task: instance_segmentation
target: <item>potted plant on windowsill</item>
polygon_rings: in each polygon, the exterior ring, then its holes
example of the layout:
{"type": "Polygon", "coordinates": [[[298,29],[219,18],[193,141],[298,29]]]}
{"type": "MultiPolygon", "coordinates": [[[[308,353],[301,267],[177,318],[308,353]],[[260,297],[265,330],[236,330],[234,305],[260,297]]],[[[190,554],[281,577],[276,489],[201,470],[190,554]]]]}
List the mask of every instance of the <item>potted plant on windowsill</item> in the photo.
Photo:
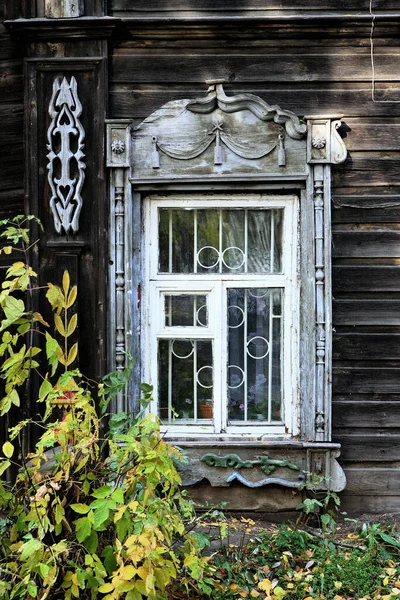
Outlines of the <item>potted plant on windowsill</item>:
{"type": "Polygon", "coordinates": [[[208,399],[204,400],[200,400],[200,411],[202,418],[208,419],[212,419],[213,415],[213,403],[212,399],[208,399]]]}

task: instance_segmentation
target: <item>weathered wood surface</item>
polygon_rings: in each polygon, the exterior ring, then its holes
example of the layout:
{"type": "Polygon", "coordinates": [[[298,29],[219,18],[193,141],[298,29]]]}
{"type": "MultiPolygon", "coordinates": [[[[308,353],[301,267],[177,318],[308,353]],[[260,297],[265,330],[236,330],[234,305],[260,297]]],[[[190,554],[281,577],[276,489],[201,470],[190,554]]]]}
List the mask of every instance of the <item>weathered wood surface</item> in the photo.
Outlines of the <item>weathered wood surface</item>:
{"type": "MultiPolygon", "coordinates": [[[[347,332],[334,334],[333,351],[333,356],[335,360],[342,361],[354,361],[355,356],[360,361],[369,360],[386,362],[389,361],[400,360],[400,332],[396,333],[383,333],[367,331],[362,333],[347,332]]],[[[400,319],[400,314],[398,314],[398,319],[400,319]]]]}
{"type": "MultiPolygon", "coordinates": [[[[304,0],[275,0],[266,4],[265,0],[218,0],[198,0],[194,3],[184,0],[110,0],[110,10],[124,10],[130,12],[141,11],[139,12],[162,11],[172,12],[181,10],[186,11],[216,11],[220,12],[239,11],[267,11],[281,10],[308,11],[312,10],[321,11],[326,10],[369,11],[369,0],[334,0],[312,0],[308,2],[304,0]]],[[[394,9],[398,9],[398,0],[374,0],[373,11],[394,9]]]]}
{"type": "MultiPolygon", "coordinates": [[[[5,218],[23,212],[24,198],[23,186],[24,182],[23,135],[23,80],[22,49],[21,44],[11,38],[4,26],[0,24],[0,146],[2,153],[0,161],[0,218],[5,218]]],[[[3,255],[0,258],[0,266],[9,264],[10,258],[3,255]]],[[[4,15],[4,4],[3,1],[0,5],[0,20],[4,15]]]]}
{"type": "Polygon", "coordinates": [[[396,398],[400,397],[399,381],[400,379],[400,366],[391,368],[374,368],[370,367],[358,368],[344,368],[334,367],[333,374],[333,389],[335,394],[351,396],[353,394],[363,394],[367,396],[372,397],[376,394],[380,396],[390,396],[390,398],[396,398]]]}
{"type": "MultiPolygon", "coordinates": [[[[348,461],[356,462],[378,463],[382,461],[396,461],[400,460],[400,430],[398,429],[396,434],[389,435],[385,433],[381,435],[373,435],[373,428],[370,435],[357,435],[357,433],[350,435],[341,435],[339,432],[335,437],[335,441],[342,444],[341,457],[341,462],[345,463],[348,461]]],[[[367,495],[368,490],[364,491],[367,495]]]]}
{"type": "MultiPolygon", "coordinates": [[[[333,304],[333,319],[336,327],[345,326],[353,326],[364,327],[395,326],[400,327],[400,300],[396,298],[375,298],[373,296],[368,298],[363,297],[359,298],[345,299],[334,299],[333,304]]],[[[336,351],[335,346],[333,350],[338,356],[341,351],[340,345],[336,351]]],[[[371,335],[374,331],[370,331],[371,335]]]]}
{"type": "MultiPolygon", "coordinates": [[[[375,32],[376,99],[386,102],[373,102],[371,98],[370,23],[334,27],[328,22],[322,27],[314,23],[245,25],[223,29],[207,25],[175,27],[171,24],[137,27],[128,24],[130,35],[117,41],[111,59],[109,105],[111,117],[134,118],[135,125],[168,101],[201,96],[205,78],[224,77],[237,93],[254,93],[299,115],[331,113],[343,114],[341,133],[350,152],[349,160],[334,169],[332,194],[333,246],[333,318],[336,331],[333,342],[333,419],[335,440],[343,442],[344,463],[372,460],[372,464],[400,459],[395,430],[400,403],[400,279],[399,275],[400,169],[400,85],[398,24],[379,21],[375,32]]],[[[170,14],[167,10],[188,11],[195,8],[183,0],[138,2],[112,0],[111,9],[128,18],[147,14],[154,17],[170,14]]],[[[369,11],[369,0],[345,2],[338,0],[306,3],[294,0],[267,5],[269,9],[318,11],[369,11]]],[[[237,3],[202,1],[196,4],[197,14],[235,14],[237,3]]],[[[261,15],[266,3],[256,0],[240,4],[240,8],[261,15]]],[[[374,10],[399,9],[398,3],[374,2],[374,10]]],[[[388,503],[400,507],[396,489],[389,487],[388,503]]],[[[347,495],[360,493],[352,484],[347,495]]],[[[379,509],[375,495],[369,506],[379,509]]],[[[379,489],[372,487],[370,494],[379,494],[379,489]]],[[[364,480],[363,494],[370,493],[364,480]]]]}
{"type": "Polygon", "coordinates": [[[400,397],[398,401],[391,401],[387,402],[377,401],[371,401],[365,404],[359,401],[355,402],[348,401],[346,402],[333,402],[333,427],[337,432],[339,436],[343,427],[349,428],[350,427],[356,430],[362,428],[378,429],[383,430],[394,427],[392,425],[400,422],[400,397]]]}

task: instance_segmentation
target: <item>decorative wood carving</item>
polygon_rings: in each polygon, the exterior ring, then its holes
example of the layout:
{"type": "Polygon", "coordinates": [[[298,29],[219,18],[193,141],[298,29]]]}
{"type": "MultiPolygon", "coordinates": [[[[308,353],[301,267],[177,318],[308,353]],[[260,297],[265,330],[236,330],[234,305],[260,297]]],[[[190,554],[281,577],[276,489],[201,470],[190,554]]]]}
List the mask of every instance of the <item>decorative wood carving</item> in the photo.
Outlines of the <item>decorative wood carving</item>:
{"type": "Polygon", "coordinates": [[[274,173],[278,176],[306,173],[305,135],[308,128],[296,115],[277,106],[270,106],[263,100],[251,94],[227,96],[220,81],[216,81],[209,87],[207,95],[203,98],[170,102],[147,118],[133,133],[133,153],[134,157],[132,175],[135,180],[150,179],[159,180],[170,177],[182,179],[198,175],[202,177],[235,173],[244,176],[255,174],[274,173]]]}
{"type": "Polygon", "coordinates": [[[316,309],[316,392],[317,402],[315,420],[315,425],[316,439],[322,442],[325,438],[325,342],[326,337],[325,320],[325,267],[324,244],[324,191],[323,166],[316,166],[314,172],[314,220],[315,242],[315,287],[316,309]]]}
{"type": "Polygon", "coordinates": [[[303,473],[299,474],[296,481],[275,477],[270,477],[264,478],[260,480],[254,481],[249,480],[241,474],[235,471],[227,477],[226,481],[230,483],[234,481],[238,481],[247,487],[253,488],[257,488],[275,484],[276,485],[280,485],[284,487],[296,489],[305,484],[304,483],[306,478],[303,473]]]}
{"type": "Polygon", "coordinates": [[[123,172],[120,168],[116,173],[115,190],[114,194],[115,202],[115,236],[116,254],[115,277],[116,318],[116,343],[115,354],[116,369],[122,371],[125,366],[125,264],[125,257],[124,250],[125,242],[124,238],[125,222],[124,185],[124,176],[123,172]]]}
{"type": "Polygon", "coordinates": [[[347,150],[344,142],[337,130],[341,127],[341,120],[335,120],[331,122],[331,162],[334,164],[339,164],[345,161],[347,156],[347,150]]]}
{"type": "Polygon", "coordinates": [[[237,454],[229,454],[221,456],[211,453],[207,453],[201,457],[201,461],[210,466],[226,468],[227,467],[238,469],[245,468],[250,468],[258,466],[262,472],[268,475],[274,472],[279,467],[283,467],[298,471],[300,470],[298,466],[288,460],[274,459],[270,459],[268,455],[256,457],[254,460],[241,459],[237,454]]]}
{"type": "Polygon", "coordinates": [[[269,105],[259,97],[252,94],[241,94],[228,97],[225,93],[223,87],[224,80],[209,80],[205,81],[210,85],[207,96],[204,98],[196,99],[188,103],[186,109],[196,113],[207,114],[212,112],[218,108],[226,113],[232,113],[242,111],[246,109],[251,111],[255,115],[262,121],[268,121],[273,120],[276,124],[284,125],[287,133],[292,139],[302,139],[306,132],[306,125],[300,121],[296,115],[290,111],[283,110],[277,105],[269,105]]]}
{"type": "MultiPolygon", "coordinates": [[[[305,188],[301,195],[300,244],[303,250],[300,270],[302,282],[301,309],[301,395],[304,408],[301,413],[300,438],[309,442],[298,442],[293,439],[281,442],[279,448],[268,440],[268,456],[263,456],[264,442],[247,447],[236,445],[234,440],[221,443],[212,437],[206,443],[190,441],[190,429],[185,440],[176,441],[188,451],[189,461],[182,474],[183,485],[191,485],[205,479],[213,486],[227,486],[235,480],[248,487],[256,488],[274,483],[295,489],[301,485],[305,472],[310,471],[332,479],[322,485],[341,492],[345,485],[344,473],[337,460],[341,448],[331,442],[330,419],[331,352],[330,181],[330,166],[346,159],[346,148],[338,133],[340,117],[331,115],[308,117],[306,126],[293,114],[250,94],[226,96],[221,81],[212,81],[205,99],[171,101],[145,119],[132,133],[132,147],[126,140],[127,125],[115,122],[109,126],[108,137],[107,165],[113,168],[112,182],[115,205],[115,265],[113,271],[115,294],[113,340],[117,363],[122,367],[123,347],[121,335],[125,335],[125,347],[129,348],[128,336],[129,324],[122,326],[122,314],[128,321],[132,305],[123,286],[123,265],[119,264],[118,253],[125,256],[125,270],[128,271],[131,258],[126,249],[134,246],[134,238],[125,241],[125,250],[118,240],[118,230],[122,225],[122,211],[116,205],[124,201],[117,182],[122,166],[131,168],[131,176],[125,180],[125,195],[129,194],[128,180],[133,183],[134,195],[140,208],[140,190],[154,192],[160,183],[169,190],[183,189],[197,191],[200,182],[202,189],[214,192],[215,181],[233,189],[239,181],[258,190],[281,184],[285,187],[299,184],[305,188]],[[233,454],[235,447],[240,449],[238,454],[233,454]]],[[[130,220],[125,206],[125,229],[130,220]]]]}
{"type": "Polygon", "coordinates": [[[49,114],[52,119],[47,134],[48,181],[51,191],[50,208],[53,216],[56,232],[61,234],[63,229],[66,234],[72,231],[77,232],[79,228],[79,217],[82,206],[81,192],[85,177],[84,146],[85,133],[79,118],[82,112],[82,106],[78,97],[76,80],[73,75],[68,83],[66,77],[56,77],[53,84],[53,91],[49,106],[49,114]]]}

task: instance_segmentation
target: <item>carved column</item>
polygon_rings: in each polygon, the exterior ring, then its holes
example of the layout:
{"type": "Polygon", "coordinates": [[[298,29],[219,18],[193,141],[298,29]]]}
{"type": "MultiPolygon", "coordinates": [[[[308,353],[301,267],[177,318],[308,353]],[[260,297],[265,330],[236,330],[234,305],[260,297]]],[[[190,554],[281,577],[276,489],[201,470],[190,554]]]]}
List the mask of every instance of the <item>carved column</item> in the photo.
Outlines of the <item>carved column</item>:
{"type": "MultiPolygon", "coordinates": [[[[126,367],[126,352],[130,349],[128,328],[127,309],[127,299],[130,289],[129,261],[128,257],[129,249],[125,247],[126,231],[129,226],[130,196],[130,186],[127,179],[129,164],[129,127],[126,121],[110,121],[107,125],[107,165],[110,169],[110,221],[109,225],[110,235],[109,243],[110,265],[109,273],[110,289],[109,333],[110,345],[109,368],[121,371],[126,367]]],[[[112,407],[113,412],[120,412],[127,409],[125,392],[121,391],[116,398],[112,407]]]]}
{"type": "Polygon", "coordinates": [[[326,340],[325,315],[325,264],[324,241],[324,180],[323,167],[319,165],[314,168],[314,221],[315,243],[315,305],[316,327],[316,398],[315,435],[316,441],[323,441],[325,437],[325,387],[324,383],[325,377],[325,344],[326,340]]]}
{"type": "Polygon", "coordinates": [[[306,117],[308,124],[307,153],[307,161],[311,168],[311,186],[313,202],[314,224],[315,303],[315,404],[314,435],[315,441],[329,441],[331,433],[330,413],[331,401],[331,356],[327,349],[331,349],[332,337],[331,308],[331,244],[330,221],[330,165],[342,162],[346,159],[347,153],[344,143],[337,131],[341,123],[339,118],[333,115],[326,117],[312,116],[306,117]]]}

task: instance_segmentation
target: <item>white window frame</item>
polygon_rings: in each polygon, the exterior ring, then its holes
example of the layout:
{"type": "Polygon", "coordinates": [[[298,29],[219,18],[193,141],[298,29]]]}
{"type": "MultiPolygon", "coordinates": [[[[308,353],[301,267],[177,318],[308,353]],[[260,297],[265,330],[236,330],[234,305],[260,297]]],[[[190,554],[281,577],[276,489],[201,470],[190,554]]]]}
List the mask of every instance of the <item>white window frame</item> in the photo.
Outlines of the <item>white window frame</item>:
{"type": "Polygon", "coordinates": [[[142,318],[142,336],[143,366],[142,379],[154,386],[154,399],[149,409],[157,415],[158,401],[158,383],[157,350],[158,340],[164,338],[209,339],[213,341],[214,372],[214,425],[190,424],[162,425],[162,431],[173,437],[211,436],[226,437],[269,437],[288,438],[298,435],[300,419],[298,382],[299,372],[299,312],[300,298],[298,264],[299,214],[299,200],[296,195],[256,194],[224,194],[202,195],[193,194],[164,196],[160,195],[148,196],[143,203],[144,230],[142,252],[143,261],[142,318]],[[159,208],[239,208],[282,208],[284,212],[283,225],[282,274],[261,275],[255,274],[158,274],[158,212],[159,208]],[[227,339],[226,291],[229,287],[275,287],[284,289],[282,368],[283,395],[282,406],[284,414],[283,423],[265,424],[227,425],[227,368],[223,340],[227,339]],[[163,321],[163,294],[187,291],[209,294],[214,308],[209,313],[209,323],[207,328],[191,327],[166,327],[163,321]]]}

